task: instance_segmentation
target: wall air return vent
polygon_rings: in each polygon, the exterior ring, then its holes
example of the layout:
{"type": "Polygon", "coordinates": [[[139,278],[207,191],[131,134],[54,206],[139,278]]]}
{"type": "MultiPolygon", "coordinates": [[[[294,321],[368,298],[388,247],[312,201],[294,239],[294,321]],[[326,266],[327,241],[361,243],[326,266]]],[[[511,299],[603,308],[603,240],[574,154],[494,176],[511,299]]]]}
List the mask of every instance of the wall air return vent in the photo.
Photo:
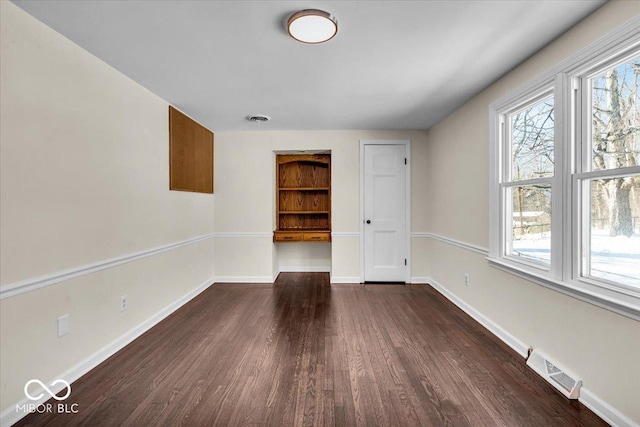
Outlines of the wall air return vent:
{"type": "Polygon", "coordinates": [[[546,355],[535,348],[527,360],[526,364],[530,367],[569,399],[578,399],[582,382],[577,377],[551,361],[546,355]]]}

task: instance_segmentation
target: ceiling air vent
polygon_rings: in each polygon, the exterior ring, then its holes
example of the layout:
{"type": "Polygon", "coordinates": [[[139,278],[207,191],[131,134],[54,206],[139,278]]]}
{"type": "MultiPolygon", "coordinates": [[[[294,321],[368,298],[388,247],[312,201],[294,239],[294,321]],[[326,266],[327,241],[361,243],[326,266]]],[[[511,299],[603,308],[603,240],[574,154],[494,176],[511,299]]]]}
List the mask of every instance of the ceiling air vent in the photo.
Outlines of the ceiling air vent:
{"type": "Polygon", "coordinates": [[[254,123],[264,123],[272,119],[269,116],[261,114],[252,114],[252,115],[245,116],[247,120],[254,123]]]}

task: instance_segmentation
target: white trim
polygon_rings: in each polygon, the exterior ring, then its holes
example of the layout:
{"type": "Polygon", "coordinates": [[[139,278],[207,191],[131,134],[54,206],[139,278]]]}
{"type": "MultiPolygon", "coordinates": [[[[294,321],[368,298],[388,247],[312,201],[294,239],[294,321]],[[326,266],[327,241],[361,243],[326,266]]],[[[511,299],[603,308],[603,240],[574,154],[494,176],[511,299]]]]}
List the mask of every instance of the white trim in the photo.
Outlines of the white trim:
{"type": "Polygon", "coordinates": [[[29,292],[82,276],[90,274],[155,255],[181,247],[212,238],[215,234],[208,234],[163,246],[98,262],[60,271],[55,273],[10,284],[0,289],[0,299],[8,298],[29,292]]]}
{"type": "Polygon", "coordinates": [[[493,259],[498,257],[500,253],[500,248],[503,235],[501,224],[501,212],[502,202],[501,192],[498,190],[503,169],[501,160],[502,138],[504,131],[504,122],[496,107],[492,103],[489,107],[490,122],[489,127],[490,156],[489,165],[489,254],[493,259]]]}
{"type": "Polygon", "coordinates": [[[360,237],[360,233],[358,232],[332,232],[331,235],[333,237],[354,237],[352,238],[360,237]]]}
{"type": "Polygon", "coordinates": [[[413,284],[429,284],[430,278],[425,276],[425,277],[416,276],[412,276],[410,280],[410,283],[413,284]]]}
{"type": "Polygon", "coordinates": [[[434,233],[424,232],[416,232],[411,234],[411,238],[429,238],[453,245],[486,256],[489,254],[489,250],[486,248],[472,244],[460,241],[443,236],[434,233]]]}
{"type": "Polygon", "coordinates": [[[629,418],[615,408],[587,389],[582,387],[580,391],[579,401],[598,416],[611,425],[617,427],[640,427],[640,425],[629,418]]]}
{"type": "Polygon", "coordinates": [[[274,233],[268,232],[230,232],[228,233],[213,233],[214,238],[272,238],[274,233]]]}
{"type": "Polygon", "coordinates": [[[479,323],[519,354],[524,358],[526,358],[528,354],[529,346],[524,343],[501,327],[492,321],[444,287],[432,278],[427,278],[429,284],[446,298],[479,323]]]}
{"type": "Polygon", "coordinates": [[[331,284],[357,284],[361,283],[360,281],[360,277],[356,276],[331,276],[330,281],[331,284]]]}
{"type": "MultiPolygon", "coordinates": [[[[359,260],[359,274],[358,283],[364,283],[364,277],[365,273],[364,270],[365,266],[364,257],[364,144],[362,139],[359,142],[359,212],[359,245],[360,249],[359,260]]],[[[333,276],[331,278],[331,283],[341,283],[339,282],[334,282],[333,276]]]]}
{"type": "Polygon", "coordinates": [[[292,266],[288,267],[286,266],[280,266],[280,272],[331,272],[331,266],[292,266]]]}
{"type": "MultiPolygon", "coordinates": [[[[213,279],[208,279],[192,290],[188,292],[183,296],[138,325],[107,345],[59,375],[52,377],[58,379],[63,379],[70,383],[72,383],[93,369],[147,331],[208,288],[213,284],[213,279]]],[[[0,425],[5,426],[9,426],[17,422],[29,413],[16,412],[16,405],[21,405],[32,403],[38,405],[43,403],[50,398],[46,394],[38,401],[31,401],[25,397],[19,401],[11,405],[0,414],[0,425]]]]}
{"type": "Polygon", "coordinates": [[[411,274],[411,200],[412,196],[411,183],[411,141],[407,139],[405,140],[368,140],[360,139],[360,161],[359,165],[360,169],[360,217],[360,231],[359,235],[360,239],[360,275],[359,282],[364,283],[365,279],[364,259],[365,255],[364,250],[364,157],[364,149],[365,145],[405,145],[406,164],[405,207],[405,257],[407,261],[405,275],[405,282],[410,282],[411,274]]]}
{"type": "Polygon", "coordinates": [[[632,167],[627,167],[612,169],[605,169],[586,172],[578,173],[573,174],[573,177],[578,180],[589,180],[607,178],[617,178],[628,177],[634,175],[640,174],[640,166],[630,166],[632,167]]]}
{"type": "Polygon", "coordinates": [[[279,271],[272,276],[217,276],[213,279],[215,283],[262,283],[273,284],[275,281],[279,272],[279,271]]]}
{"type": "MultiPolygon", "coordinates": [[[[562,216],[556,219],[559,224],[562,234],[561,253],[556,253],[550,261],[558,266],[553,273],[564,281],[572,280],[573,247],[573,226],[575,207],[575,193],[572,188],[572,180],[570,175],[575,171],[575,154],[573,150],[578,133],[576,125],[580,118],[575,115],[574,104],[577,100],[577,89],[574,89],[575,79],[570,77],[565,73],[560,73],[557,78],[556,83],[561,89],[557,96],[561,107],[558,116],[565,124],[558,133],[563,142],[563,146],[558,151],[563,159],[563,173],[561,187],[563,200],[556,202],[552,201],[552,206],[557,202],[564,206],[562,216]]],[[[552,222],[552,230],[554,226],[552,222]]]]}
{"type": "Polygon", "coordinates": [[[501,183],[501,188],[509,188],[516,187],[537,185],[541,185],[545,184],[551,186],[554,181],[554,177],[545,177],[543,178],[537,178],[525,180],[519,180],[521,181],[514,180],[506,181],[501,183]]]}

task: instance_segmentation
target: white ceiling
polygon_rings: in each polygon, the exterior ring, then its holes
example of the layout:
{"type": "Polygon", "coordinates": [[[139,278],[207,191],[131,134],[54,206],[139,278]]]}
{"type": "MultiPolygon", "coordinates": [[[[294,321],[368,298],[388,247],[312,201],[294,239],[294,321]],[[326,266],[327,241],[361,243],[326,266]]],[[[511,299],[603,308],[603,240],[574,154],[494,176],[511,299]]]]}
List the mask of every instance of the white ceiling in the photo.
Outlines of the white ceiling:
{"type": "Polygon", "coordinates": [[[603,0],[503,1],[304,1],[52,1],[14,1],[18,6],[215,131],[285,129],[427,129],[453,111],[467,100],[604,4],[603,0]],[[323,9],[335,15],[339,23],[339,32],[333,40],[321,45],[303,45],[288,37],[284,24],[291,13],[306,8],[323,9]],[[268,114],[273,121],[259,126],[243,119],[247,114],[268,114]]]}

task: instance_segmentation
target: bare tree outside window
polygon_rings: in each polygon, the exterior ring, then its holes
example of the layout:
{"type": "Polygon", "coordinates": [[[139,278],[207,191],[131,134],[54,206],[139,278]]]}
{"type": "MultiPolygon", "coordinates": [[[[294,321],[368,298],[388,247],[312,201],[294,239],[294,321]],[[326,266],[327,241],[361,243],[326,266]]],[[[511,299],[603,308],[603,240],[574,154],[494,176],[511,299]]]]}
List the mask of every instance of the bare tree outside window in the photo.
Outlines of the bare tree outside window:
{"type": "MultiPolygon", "coordinates": [[[[590,223],[588,275],[640,287],[640,175],[623,176],[590,180],[590,223]]],[[[621,64],[606,70],[590,79],[591,133],[590,149],[592,170],[609,170],[615,174],[617,169],[640,165],[640,57],[636,57],[621,64]]]]}
{"type": "Polygon", "coordinates": [[[552,176],[554,172],[554,98],[548,98],[511,116],[512,148],[512,180],[524,180],[552,176]]]}
{"type": "Polygon", "coordinates": [[[509,188],[507,198],[511,203],[511,234],[508,238],[509,242],[508,254],[547,265],[550,263],[551,238],[551,186],[547,178],[554,176],[554,97],[548,97],[514,113],[509,116],[511,160],[511,182],[528,180],[530,185],[514,186],[509,188]]]}
{"type": "MultiPolygon", "coordinates": [[[[640,155],[640,93],[638,89],[640,82],[640,58],[634,58],[593,78],[591,96],[592,118],[592,170],[609,169],[637,166],[640,155]]],[[[640,183],[637,176],[612,180],[602,180],[595,199],[601,205],[593,207],[597,213],[606,214],[600,217],[603,227],[608,228],[611,236],[625,235],[632,236],[635,228],[640,226],[637,222],[638,208],[638,187],[640,183]]]]}

